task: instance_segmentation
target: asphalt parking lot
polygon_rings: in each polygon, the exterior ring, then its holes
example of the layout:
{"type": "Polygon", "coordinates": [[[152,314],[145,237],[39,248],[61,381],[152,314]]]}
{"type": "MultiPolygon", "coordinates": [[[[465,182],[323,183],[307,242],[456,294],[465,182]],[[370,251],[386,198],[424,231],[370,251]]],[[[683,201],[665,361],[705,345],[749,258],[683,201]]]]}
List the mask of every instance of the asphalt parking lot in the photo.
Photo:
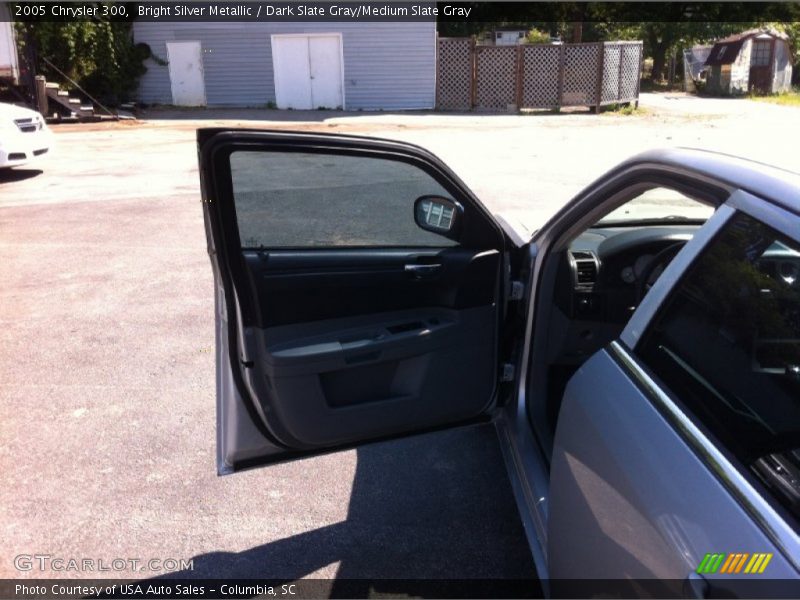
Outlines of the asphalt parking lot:
{"type": "MultiPolygon", "coordinates": [[[[411,141],[431,149],[447,162],[492,210],[504,212],[534,228],[594,178],[633,153],[653,147],[692,146],[736,154],[798,171],[799,109],[741,100],[699,100],[676,94],[643,97],[643,115],[509,115],[294,113],[262,110],[158,111],[138,122],[55,126],[56,150],[36,167],[0,173],[0,476],[0,578],[48,576],[86,577],[87,573],[18,571],[12,558],[23,553],[82,558],[195,559],[195,575],[223,577],[531,577],[532,567],[492,429],[474,428],[392,442],[222,478],[215,477],[214,436],[213,294],[199,199],[194,132],[199,126],[247,126],[365,134],[411,141]]],[[[109,574],[121,577],[158,575],[127,570],[109,574]]]]}

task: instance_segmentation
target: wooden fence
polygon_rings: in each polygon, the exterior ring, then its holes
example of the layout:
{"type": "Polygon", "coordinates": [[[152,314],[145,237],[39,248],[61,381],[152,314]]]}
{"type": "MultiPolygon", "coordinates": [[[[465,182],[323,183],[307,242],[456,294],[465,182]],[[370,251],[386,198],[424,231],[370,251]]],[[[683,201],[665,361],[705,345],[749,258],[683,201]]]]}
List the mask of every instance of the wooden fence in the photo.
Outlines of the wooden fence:
{"type": "Polygon", "coordinates": [[[445,110],[466,110],[553,109],[569,106],[587,106],[597,110],[600,106],[616,103],[638,102],[642,59],[642,42],[601,42],[597,43],[497,46],[476,45],[470,38],[438,38],[436,107],[445,110]]]}

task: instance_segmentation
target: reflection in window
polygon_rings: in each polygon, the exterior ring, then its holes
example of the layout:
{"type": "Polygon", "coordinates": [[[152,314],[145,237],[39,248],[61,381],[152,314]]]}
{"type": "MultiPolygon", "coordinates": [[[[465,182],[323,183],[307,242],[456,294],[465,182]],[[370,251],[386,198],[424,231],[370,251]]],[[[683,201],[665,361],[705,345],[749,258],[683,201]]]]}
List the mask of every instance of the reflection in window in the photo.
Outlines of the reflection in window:
{"type": "Polygon", "coordinates": [[[402,162],[372,157],[317,153],[240,151],[232,154],[230,159],[234,199],[241,243],[244,248],[327,247],[449,247],[456,243],[440,235],[420,228],[414,220],[414,202],[422,195],[450,196],[442,186],[426,172],[415,166],[402,162]]]}
{"type": "Polygon", "coordinates": [[[788,508],[800,514],[800,372],[800,245],[746,215],[737,215],[691,268],[647,332],[637,350],[645,362],[686,407],[740,460],[762,479],[788,508]]]}

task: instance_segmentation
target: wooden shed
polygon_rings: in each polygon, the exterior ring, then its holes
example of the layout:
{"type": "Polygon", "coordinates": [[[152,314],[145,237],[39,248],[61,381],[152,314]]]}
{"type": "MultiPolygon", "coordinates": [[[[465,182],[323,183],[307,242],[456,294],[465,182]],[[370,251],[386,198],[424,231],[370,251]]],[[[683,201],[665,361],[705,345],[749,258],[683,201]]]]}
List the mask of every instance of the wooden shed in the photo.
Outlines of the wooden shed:
{"type": "Polygon", "coordinates": [[[791,87],[793,60],[787,35],[772,29],[753,29],[721,39],[715,42],[704,64],[709,69],[706,88],[709,93],[724,95],[735,95],[753,92],[765,94],[789,91],[791,87]]]}

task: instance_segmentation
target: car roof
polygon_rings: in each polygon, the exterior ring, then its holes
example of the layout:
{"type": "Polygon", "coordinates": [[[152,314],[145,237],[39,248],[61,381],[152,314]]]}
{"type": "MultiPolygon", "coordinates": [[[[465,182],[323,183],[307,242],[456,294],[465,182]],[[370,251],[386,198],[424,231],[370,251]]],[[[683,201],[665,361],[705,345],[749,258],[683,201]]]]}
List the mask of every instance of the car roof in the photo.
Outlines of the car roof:
{"type": "Polygon", "coordinates": [[[649,163],[692,172],[720,182],[731,188],[741,189],[800,215],[800,174],[763,163],[721,153],[689,148],[671,148],[643,152],[625,161],[620,168],[649,163]]]}

